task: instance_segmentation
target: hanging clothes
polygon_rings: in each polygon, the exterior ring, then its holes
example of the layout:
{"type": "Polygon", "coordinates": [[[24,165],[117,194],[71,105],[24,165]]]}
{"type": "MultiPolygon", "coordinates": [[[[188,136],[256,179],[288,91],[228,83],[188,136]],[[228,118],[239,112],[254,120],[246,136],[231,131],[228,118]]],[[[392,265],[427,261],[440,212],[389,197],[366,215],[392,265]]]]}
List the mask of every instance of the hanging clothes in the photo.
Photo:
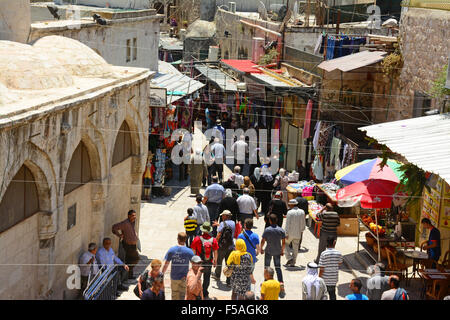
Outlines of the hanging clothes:
{"type": "Polygon", "coordinates": [[[313,140],[313,144],[314,150],[317,150],[321,126],[321,121],[318,121],[316,124],[315,128],[315,132],[313,140]]]}
{"type": "Polygon", "coordinates": [[[324,38],[323,34],[320,34],[317,40],[316,45],[314,50],[314,54],[319,54],[319,52],[321,49],[323,54],[323,46],[324,38]]]}
{"type": "Polygon", "coordinates": [[[342,140],[338,138],[334,137],[333,137],[332,141],[330,159],[330,165],[334,165],[332,164],[334,163],[335,170],[339,170],[341,167],[341,163],[339,157],[339,156],[341,145],[342,140]]]}
{"type": "Polygon", "coordinates": [[[303,133],[302,138],[305,139],[309,138],[310,134],[310,128],[312,109],[313,103],[311,99],[309,99],[306,109],[305,119],[303,129],[303,133]]]}
{"type": "Polygon", "coordinates": [[[313,174],[314,174],[317,180],[323,181],[324,177],[323,172],[323,168],[319,155],[316,155],[314,161],[312,165],[313,174]]]}

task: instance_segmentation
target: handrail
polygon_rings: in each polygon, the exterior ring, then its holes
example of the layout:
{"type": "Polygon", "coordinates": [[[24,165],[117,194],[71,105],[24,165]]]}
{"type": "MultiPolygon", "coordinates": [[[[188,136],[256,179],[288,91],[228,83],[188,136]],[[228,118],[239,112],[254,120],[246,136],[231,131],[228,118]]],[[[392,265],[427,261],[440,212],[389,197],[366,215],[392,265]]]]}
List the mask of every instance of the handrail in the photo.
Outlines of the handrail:
{"type": "MultiPolygon", "coordinates": [[[[102,266],[98,272],[94,275],[93,279],[89,282],[87,287],[83,294],[85,300],[96,300],[103,290],[105,290],[108,286],[114,279],[118,273],[115,265],[110,265],[106,266],[102,266]]],[[[115,289],[114,288],[113,292],[115,296],[115,289]]]]}

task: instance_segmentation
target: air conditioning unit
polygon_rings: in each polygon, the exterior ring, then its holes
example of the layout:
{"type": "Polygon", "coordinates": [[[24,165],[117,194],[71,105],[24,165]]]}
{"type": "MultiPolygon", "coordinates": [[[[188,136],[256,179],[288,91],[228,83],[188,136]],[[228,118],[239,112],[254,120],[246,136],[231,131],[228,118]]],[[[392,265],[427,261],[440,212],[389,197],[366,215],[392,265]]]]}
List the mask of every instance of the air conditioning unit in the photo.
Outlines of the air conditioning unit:
{"type": "Polygon", "coordinates": [[[230,12],[235,13],[236,13],[236,2],[229,2],[229,6],[230,12]]]}

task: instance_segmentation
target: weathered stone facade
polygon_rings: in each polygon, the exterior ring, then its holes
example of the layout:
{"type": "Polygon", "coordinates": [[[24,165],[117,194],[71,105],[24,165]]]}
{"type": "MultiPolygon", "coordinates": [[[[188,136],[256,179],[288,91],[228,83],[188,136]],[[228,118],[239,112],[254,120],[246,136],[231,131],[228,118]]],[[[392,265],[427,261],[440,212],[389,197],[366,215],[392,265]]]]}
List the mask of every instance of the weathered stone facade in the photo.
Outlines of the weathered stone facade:
{"type": "MultiPolygon", "coordinates": [[[[415,92],[429,93],[433,82],[438,74],[448,62],[448,57],[450,49],[450,12],[443,10],[424,9],[416,8],[408,8],[408,10],[402,17],[400,28],[400,33],[402,44],[402,51],[404,64],[399,77],[394,83],[391,95],[392,102],[390,102],[389,117],[382,120],[387,121],[392,121],[413,117],[414,96],[415,92]]],[[[433,100],[432,109],[436,107],[436,101],[433,100]]]]}
{"type": "MultiPolygon", "coordinates": [[[[10,100],[0,105],[0,158],[1,183],[0,188],[0,205],[13,178],[21,167],[25,166],[32,173],[39,200],[39,212],[0,233],[0,299],[55,299],[72,298],[79,292],[66,286],[68,266],[76,264],[81,253],[85,251],[89,242],[99,243],[104,236],[111,236],[111,225],[126,218],[128,209],[136,210],[139,222],[141,179],[147,157],[148,133],[148,96],[150,72],[146,69],[130,68],[110,66],[103,60],[90,75],[77,75],[75,70],[102,59],[90,49],[81,44],[74,53],[71,43],[76,41],[60,37],[53,37],[52,42],[55,50],[41,50],[37,42],[34,46],[23,45],[16,47],[9,42],[0,41],[0,56],[7,50],[9,59],[1,59],[0,66],[12,80],[29,66],[45,71],[45,64],[56,59],[55,53],[67,54],[67,60],[63,64],[64,55],[59,57],[58,63],[66,68],[65,77],[69,84],[53,89],[51,74],[47,76],[43,71],[36,80],[49,85],[38,90],[18,89],[13,82],[0,77],[0,83],[5,87],[1,94],[10,93],[10,100]],[[85,148],[89,157],[91,180],[70,192],[65,192],[66,179],[74,152],[81,143],[85,148]],[[128,125],[131,143],[131,155],[114,166],[112,160],[119,129],[124,122],[128,125]],[[68,229],[68,208],[76,203],[76,224],[68,229]],[[101,74],[102,66],[113,74],[101,74]],[[28,60],[34,54],[39,61],[28,60]],[[24,55],[24,50],[32,52],[24,55]],[[78,55],[79,59],[71,59],[78,55]]],[[[114,249],[118,248],[116,239],[114,249]]]]}

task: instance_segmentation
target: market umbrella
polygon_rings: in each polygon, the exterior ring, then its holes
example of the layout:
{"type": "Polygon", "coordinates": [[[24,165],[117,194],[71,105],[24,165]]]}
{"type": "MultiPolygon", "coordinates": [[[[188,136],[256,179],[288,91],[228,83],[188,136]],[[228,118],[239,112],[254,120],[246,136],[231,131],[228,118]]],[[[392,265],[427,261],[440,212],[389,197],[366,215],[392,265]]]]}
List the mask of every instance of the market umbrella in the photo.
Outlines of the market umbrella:
{"type": "Polygon", "coordinates": [[[360,204],[362,208],[368,209],[390,208],[391,206],[396,187],[398,183],[387,180],[371,179],[354,183],[338,190],[336,194],[336,197],[339,207],[351,207],[360,204]]]}
{"type": "Polygon", "coordinates": [[[361,162],[353,164],[342,169],[336,172],[335,176],[337,180],[340,180],[343,184],[348,185],[352,184],[352,183],[364,181],[369,179],[373,179],[390,181],[394,182],[398,184],[402,180],[404,173],[400,168],[402,165],[402,163],[392,159],[388,159],[386,164],[381,170],[380,165],[382,161],[381,157],[370,160],[365,160],[361,162]]]}

